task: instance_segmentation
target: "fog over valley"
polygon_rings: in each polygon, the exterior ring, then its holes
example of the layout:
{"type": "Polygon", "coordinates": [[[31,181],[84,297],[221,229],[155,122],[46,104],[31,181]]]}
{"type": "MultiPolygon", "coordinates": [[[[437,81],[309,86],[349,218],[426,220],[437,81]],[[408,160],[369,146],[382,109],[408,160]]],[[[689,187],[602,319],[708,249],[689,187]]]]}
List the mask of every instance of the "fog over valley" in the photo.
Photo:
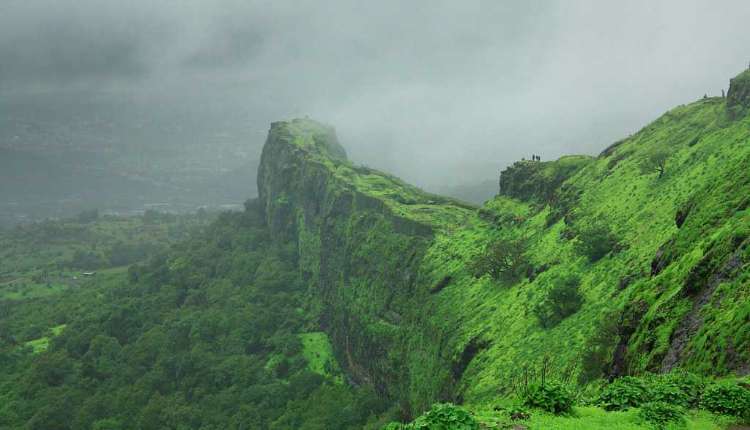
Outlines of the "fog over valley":
{"type": "Polygon", "coordinates": [[[334,126],[353,161],[382,169],[427,189],[479,201],[491,196],[500,170],[516,160],[536,154],[547,160],[571,153],[595,154],[611,143],[633,132],[669,108],[727,88],[727,77],[743,67],[748,56],[750,11],[743,1],[529,2],[346,2],[198,1],[5,0],[0,6],[0,143],[1,207],[6,219],[65,215],[90,206],[124,211],[142,209],[144,204],[169,204],[177,208],[240,203],[255,193],[255,171],[270,122],[306,115],[334,126]],[[34,179],[18,181],[18,169],[34,179]]]}

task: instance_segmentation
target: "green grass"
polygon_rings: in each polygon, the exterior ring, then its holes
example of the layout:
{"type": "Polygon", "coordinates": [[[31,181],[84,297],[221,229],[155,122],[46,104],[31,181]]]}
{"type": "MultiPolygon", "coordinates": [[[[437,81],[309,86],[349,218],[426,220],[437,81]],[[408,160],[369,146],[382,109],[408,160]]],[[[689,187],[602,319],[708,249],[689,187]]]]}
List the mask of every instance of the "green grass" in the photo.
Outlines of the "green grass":
{"type": "Polygon", "coordinates": [[[332,346],[328,337],[325,332],[313,332],[309,333],[298,334],[303,346],[303,356],[307,361],[309,370],[320,375],[334,379],[338,383],[343,383],[343,377],[339,366],[334,355],[332,346]]]}
{"type": "MultiPolygon", "coordinates": [[[[89,279],[82,276],[82,272],[92,271],[103,272],[122,269],[128,265],[116,264],[109,260],[118,246],[143,249],[144,258],[165,249],[170,244],[185,238],[190,232],[208,223],[211,217],[204,219],[194,215],[175,216],[167,215],[156,221],[141,217],[126,217],[102,216],[93,222],[82,223],[75,219],[47,221],[20,226],[10,230],[0,231],[0,300],[18,301],[39,299],[54,296],[71,288],[77,288],[89,279]],[[98,257],[97,265],[79,268],[73,260],[75,254],[80,251],[89,252],[98,257]]],[[[131,258],[131,262],[136,262],[139,258],[131,258]]]]}
{"type": "Polygon", "coordinates": [[[56,326],[49,329],[49,335],[36,339],[26,342],[24,346],[32,348],[32,354],[38,354],[47,350],[48,349],[51,338],[60,335],[65,328],[67,324],[62,324],[57,326],[56,326]]]}
{"type": "MultiPolygon", "coordinates": [[[[655,428],[648,423],[643,422],[639,417],[637,408],[624,411],[607,412],[597,407],[575,407],[573,413],[568,416],[560,416],[532,410],[530,419],[516,422],[525,426],[530,430],[629,430],[652,429],[655,428]]],[[[685,422],[680,424],[670,424],[664,429],[699,430],[721,430],[734,423],[734,419],[727,417],[721,417],[702,411],[689,411],[686,416],[685,422]]],[[[475,415],[479,422],[483,424],[485,428],[510,428],[514,423],[504,414],[499,412],[478,410],[475,415]]]]}
{"type": "Polygon", "coordinates": [[[46,285],[48,284],[42,284],[34,283],[29,280],[22,279],[24,281],[28,281],[28,283],[15,283],[12,285],[0,285],[0,300],[11,300],[9,301],[41,298],[55,295],[65,291],[68,287],[67,285],[57,283],[46,285]]]}
{"type": "MultiPolygon", "coordinates": [[[[725,124],[722,104],[711,101],[679,107],[624,142],[610,155],[587,165],[565,183],[581,190],[580,202],[572,209],[580,226],[597,221],[611,225],[626,249],[592,264],[576,250],[576,240],[564,239],[565,221],[546,227],[547,209],[500,196],[484,207],[499,220],[494,227],[475,222],[463,230],[438,233],[422,265],[432,282],[451,275],[453,282],[438,295],[427,298],[426,307],[432,310],[425,319],[435,329],[453,333],[447,341],[455,361],[470,340],[479,337],[489,345],[469,364],[459,387],[468,400],[490,398],[507,388],[523,367],[538,367],[545,356],[549,357],[555,373],[570,372],[574,378],[580,371],[586,342],[600,329],[602,315],[618,315],[630,302],[645,301],[649,308],[630,343],[632,371],[658,370],[675,329],[689,308],[678,293],[688,272],[702,256],[710,242],[743,230],[750,222],[748,209],[734,212],[728,209],[742,206],[744,184],[750,183],[750,138],[747,121],[725,124]],[[533,280],[525,279],[513,284],[471,277],[466,268],[472,257],[493,236],[525,240],[528,248],[526,253],[533,266],[549,268],[533,280]],[[530,309],[556,277],[577,274],[586,299],[582,309],[552,329],[542,329],[530,309]],[[643,174],[639,168],[642,150],[657,144],[671,145],[673,152],[664,177],[659,179],[653,174],[643,174]],[[660,246],[675,236],[682,249],[677,249],[678,258],[657,277],[649,277],[650,263],[660,246]],[[702,202],[680,230],[674,225],[675,210],[692,196],[702,202]],[[627,291],[619,292],[617,288],[623,276],[635,277],[627,291]],[[612,167],[613,157],[623,157],[612,167]],[[702,138],[693,144],[696,133],[702,138]]],[[[708,321],[691,340],[683,365],[696,371],[720,374],[731,372],[721,345],[730,344],[741,362],[748,362],[749,328],[746,317],[750,288],[745,275],[722,285],[715,294],[721,305],[708,306],[702,311],[708,321]]],[[[415,361],[415,366],[424,366],[424,361],[415,361]]]]}

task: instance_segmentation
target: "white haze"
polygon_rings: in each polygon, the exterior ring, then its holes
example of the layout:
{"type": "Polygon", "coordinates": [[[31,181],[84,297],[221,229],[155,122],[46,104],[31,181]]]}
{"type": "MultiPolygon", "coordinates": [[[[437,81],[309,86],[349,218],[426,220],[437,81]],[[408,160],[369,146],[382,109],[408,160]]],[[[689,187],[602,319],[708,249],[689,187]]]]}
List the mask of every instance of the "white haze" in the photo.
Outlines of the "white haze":
{"type": "MultiPolygon", "coordinates": [[[[506,164],[536,152],[545,160],[569,153],[595,154],[612,142],[638,129],[667,109],[725,89],[730,78],[747,66],[750,55],[750,4],[747,0],[707,1],[365,1],[31,0],[4,0],[0,5],[0,97],[6,100],[0,115],[11,115],[19,103],[45,104],[62,96],[82,102],[92,99],[150,116],[152,110],[188,116],[191,123],[219,132],[231,122],[248,131],[235,144],[258,154],[269,122],[304,115],[335,125],[353,160],[392,171],[405,179],[432,188],[493,178],[506,164]]],[[[170,139],[166,131],[148,144],[170,139]]],[[[77,103],[65,107],[87,114],[77,103]]]]}

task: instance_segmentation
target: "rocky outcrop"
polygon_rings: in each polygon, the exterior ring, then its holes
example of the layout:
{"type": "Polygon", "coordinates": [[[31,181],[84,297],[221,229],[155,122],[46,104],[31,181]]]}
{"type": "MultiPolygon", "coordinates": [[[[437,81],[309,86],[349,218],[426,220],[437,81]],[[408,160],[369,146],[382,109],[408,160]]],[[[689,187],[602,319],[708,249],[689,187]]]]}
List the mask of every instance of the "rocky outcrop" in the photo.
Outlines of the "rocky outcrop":
{"type": "Polygon", "coordinates": [[[730,116],[736,119],[747,113],[750,108],[750,70],[747,70],[730,80],[730,86],[727,95],[727,109],[730,116]]]}
{"type": "Polygon", "coordinates": [[[500,180],[500,195],[479,209],[417,189],[384,172],[351,164],[331,128],[306,119],[272,124],[258,171],[259,200],[272,236],[297,243],[299,268],[310,289],[306,312],[331,338],[337,358],[352,382],[370,384],[400,406],[404,419],[425,409],[434,401],[485,401],[488,395],[512,389],[520,366],[536,366],[539,358],[551,354],[560,370],[573,369],[586,349],[585,335],[593,333],[596,321],[592,316],[604,308],[623,309],[608,373],[612,376],[676,367],[721,374],[747,368],[747,341],[745,319],[717,317],[730,311],[741,316],[740,304],[747,296],[747,286],[734,271],[746,269],[749,252],[743,244],[741,256],[735,254],[746,237],[747,188],[749,183],[747,147],[735,142],[747,141],[745,122],[727,121],[719,100],[685,106],[625,141],[608,157],[565,157],[553,162],[522,161],[504,170],[500,180]],[[477,277],[471,267],[492,238],[523,239],[531,269],[516,283],[477,277]],[[567,327],[542,327],[532,309],[548,296],[543,292],[558,275],[576,274],[586,295],[584,310],[566,320],[567,327]],[[560,220],[585,226],[605,224],[617,230],[625,249],[599,261],[581,262],[579,239],[560,220]],[[656,193],[637,167],[652,145],[663,145],[665,140],[691,164],[675,172],[656,193]],[[700,158],[689,158],[685,136],[718,123],[728,131],[703,135],[700,158]],[[723,161],[722,169],[701,169],[697,164],[718,155],[723,161]],[[728,347],[715,349],[715,339],[721,339],[728,347]],[[583,336],[563,335],[578,330],[583,336]],[[676,133],[684,127],[691,133],[676,133]]]}
{"type": "MultiPolygon", "coordinates": [[[[399,349],[397,341],[401,333],[396,315],[409,314],[409,301],[415,287],[417,268],[432,235],[434,227],[399,213],[393,199],[381,198],[374,192],[368,193],[359,181],[370,180],[379,184],[394,179],[371,169],[362,169],[349,163],[332,130],[309,119],[273,123],[263,150],[258,176],[259,198],[273,237],[291,239],[298,244],[300,269],[310,284],[313,300],[318,302],[320,324],[332,339],[337,357],[354,383],[370,383],[387,396],[394,396],[399,389],[403,371],[400,363],[392,361],[392,352],[399,349]]],[[[418,195],[402,199],[408,201],[429,201],[429,195],[418,195]]],[[[402,191],[395,186],[393,192],[402,191]]]]}
{"type": "Polygon", "coordinates": [[[501,172],[499,183],[499,194],[527,201],[535,201],[541,203],[546,203],[551,201],[556,191],[562,183],[591,161],[592,157],[580,156],[568,156],[555,161],[546,162],[525,160],[516,162],[501,172]]]}

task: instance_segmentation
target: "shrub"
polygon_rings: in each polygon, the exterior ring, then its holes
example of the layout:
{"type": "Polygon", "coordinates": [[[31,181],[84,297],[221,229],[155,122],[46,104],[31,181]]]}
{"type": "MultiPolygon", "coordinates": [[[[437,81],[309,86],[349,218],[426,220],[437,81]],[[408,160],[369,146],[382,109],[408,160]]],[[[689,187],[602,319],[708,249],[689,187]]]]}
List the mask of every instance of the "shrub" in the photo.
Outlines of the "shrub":
{"type": "Polygon", "coordinates": [[[639,378],[626,376],[616,380],[605,387],[599,397],[598,403],[605,409],[610,411],[615,410],[624,410],[633,407],[637,407],[650,400],[648,390],[646,384],[639,378]]]}
{"type": "Polygon", "coordinates": [[[649,392],[648,397],[650,402],[662,402],[687,407],[689,402],[687,394],[677,385],[671,381],[665,380],[662,378],[658,378],[653,381],[648,390],[649,392]]]}
{"type": "Polygon", "coordinates": [[[77,249],[65,266],[76,269],[91,270],[107,266],[107,262],[96,252],[92,250],[85,250],[77,249]]]}
{"type": "Polygon", "coordinates": [[[554,382],[548,382],[544,384],[531,384],[526,388],[522,394],[523,404],[528,407],[538,408],[553,413],[558,414],[570,412],[574,402],[572,393],[564,385],[554,382]]]}
{"type": "Polygon", "coordinates": [[[516,280],[525,272],[527,264],[523,256],[525,248],[522,242],[518,241],[499,239],[488,244],[483,252],[477,256],[471,265],[471,271],[475,277],[479,277],[489,274],[492,278],[497,280],[502,279],[510,281],[516,280]]]}
{"type": "Polygon", "coordinates": [[[668,403],[666,402],[657,401],[645,403],[641,406],[639,413],[640,418],[654,425],[658,428],[662,428],[670,423],[675,423],[683,421],[684,414],[684,410],[679,406],[668,403]]]}
{"type": "Polygon", "coordinates": [[[587,338],[584,347],[583,355],[581,359],[581,372],[579,375],[579,383],[584,384],[595,380],[605,375],[611,367],[613,352],[617,343],[620,330],[620,320],[618,312],[605,312],[597,324],[597,328],[592,335],[587,338]]]}
{"type": "Polygon", "coordinates": [[[534,307],[534,311],[543,328],[550,328],[555,326],[569,316],[577,312],[580,308],[583,302],[583,298],[579,291],[579,277],[572,275],[567,275],[555,279],[554,283],[547,296],[534,307]]]}
{"type": "Polygon", "coordinates": [[[701,407],[715,413],[745,417],[750,419],[750,390],[735,383],[725,383],[712,384],[705,391],[701,400],[701,407]]]}
{"type": "Polygon", "coordinates": [[[458,406],[448,403],[443,404],[434,404],[431,409],[405,428],[411,430],[416,430],[420,429],[429,430],[479,430],[478,422],[472,417],[468,411],[458,406]]]}
{"type": "Polygon", "coordinates": [[[705,387],[705,378],[699,376],[685,371],[677,371],[655,377],[651,384],[650,391],[651,401],[663,401],[680,405],[684,407],[691,408],[697,407],[702,393],[705,387]]]}
{"type": "Polygon", "coordinates": [[[506,410],[506,413],[510,419],[514,421],[521,420],[526,420],[530,418],[531,414],[526,408],[517,405],[511,407],[506,410]]]}
{"type": "Polygon", "coordinates": [[[547,216],[546,221],[547,227],[550,227],[560,220],[568,216],[573,208],[578,204],[582,191],[577,187],[567,184],[563,184],[553,195],[549,203],[550,210],[547,216]]]}
{"type": "Polygon", "coordinates": [[[574,228],[579,240],[577,246],[578,251],[582,254],[588,257],[591,262],[599,261],[609,253],[620,249],[621,245],[618,238],[605,223],[595,222],[594,224],[582,226],[578,226],[574,228]]]}

